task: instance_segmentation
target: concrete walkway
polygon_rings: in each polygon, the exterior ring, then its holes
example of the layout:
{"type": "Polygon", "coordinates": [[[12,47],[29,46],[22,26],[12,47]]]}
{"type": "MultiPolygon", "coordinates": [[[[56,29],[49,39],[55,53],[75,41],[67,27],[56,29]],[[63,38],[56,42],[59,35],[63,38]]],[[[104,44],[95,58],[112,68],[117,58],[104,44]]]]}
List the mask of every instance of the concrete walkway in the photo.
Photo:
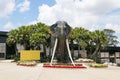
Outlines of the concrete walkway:
{"type": "Polygon", "coordinates": [[[80,69],[60,69],[44,68],[43,69],[42,64],[37,65],[39,66],[33,67],[18,66],[14,63],[6,62],[0,62],[0,80],[120,80],[120,67],[115,67],[111,66],[108,68],[102,68],[98,69],[94,68],[80,69]]]}

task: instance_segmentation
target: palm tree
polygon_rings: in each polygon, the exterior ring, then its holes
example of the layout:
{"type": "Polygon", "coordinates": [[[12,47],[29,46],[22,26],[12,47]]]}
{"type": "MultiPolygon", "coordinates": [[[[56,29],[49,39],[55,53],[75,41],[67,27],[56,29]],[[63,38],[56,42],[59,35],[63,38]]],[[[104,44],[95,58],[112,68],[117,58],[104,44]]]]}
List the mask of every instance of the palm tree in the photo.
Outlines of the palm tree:
{"type": "Polygon", "coordinates": [[[30,37],[30,45],[34,47],[34,49],[36,49],[40,50],[40,44],[41,44],[46,40],[42,38],[42,33],[35,33],[31,35],[33,36],[30,37]]]}
{"type": "MultiPolygon", "coordinates": [[[[88,42],[89,38],[89,31],[81,27],[77,28],[79,27],[75,28],[74,27],[71,37],[71,39],[77,42],[78,44],[78,57],[80,57],[80,46],[83,52],[84,50],[85,52],[86,45],[87,47],[89,40],[88,42]]],[[[82,55],[81,55],[82,57],[84,56],[82,55]]]]}
{"type": "Polygon", "coordinates": [[[31,26],[21,26],[18,30],[18,36],[19,34],[18,43],[24,46],[25,50],[29,50],[31,48],[30,43],[30,37],[33,33],[33,27],[31,26]]]}
{"type": "Polygon", "coordinates": [[[50,40],[49,27],[48,26],[42,23],[38,23],[34,26],[36,27],[35,34],[34,32],[30,38],[30,41],[31,45],[37,48],[38,50],[40,48],[40,44],[42,44],[44,49],[44,53],[45,53],[44,55],[46,56],[46,50],[46,46],[49,46],[50,42],[50,40]]]}
{"type": "Polygon", "coordinates": [[[106,46],[108,42],[108,39],[104,31],[101,31],[97,30],[95,31],[94,31],[92,35],[92,39],[91,39],[94,44],[95,48],[95,49],[92,55],[93,58],[98,55],[98,51],[99,52],[101,48],[106,46]]]}

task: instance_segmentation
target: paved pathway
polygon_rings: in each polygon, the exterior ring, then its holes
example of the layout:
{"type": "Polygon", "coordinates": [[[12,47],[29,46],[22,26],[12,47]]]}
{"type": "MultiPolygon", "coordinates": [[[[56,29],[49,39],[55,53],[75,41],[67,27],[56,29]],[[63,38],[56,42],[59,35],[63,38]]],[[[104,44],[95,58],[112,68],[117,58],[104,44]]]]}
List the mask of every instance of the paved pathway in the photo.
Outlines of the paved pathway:
{"type": "Polygon", "coordinates": [[[4,62],[0,62],[0,80],[120,80],[120,67],[115,67],[111,66],[108,68],[103,68],[97,69],[93,68],[81,69],[58,69],[46,68],[42,68],[42,66],[40,63],[38,66],[34,67],[30,67],[18,66],[14,63],[5,62],[4,64],[4,62]]]}

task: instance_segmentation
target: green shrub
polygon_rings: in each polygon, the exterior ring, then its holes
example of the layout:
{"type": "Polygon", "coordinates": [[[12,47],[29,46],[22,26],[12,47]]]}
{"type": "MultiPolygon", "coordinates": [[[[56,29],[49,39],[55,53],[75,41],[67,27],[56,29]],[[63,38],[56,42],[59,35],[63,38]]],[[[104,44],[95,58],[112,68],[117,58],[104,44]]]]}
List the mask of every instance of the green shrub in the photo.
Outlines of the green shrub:
{"type": "Polygon", "coordinates": [[[100,68],[104,67],[108,67],[108,65],[104,64],[99,64],[95,63],[97,64],[90,64],[90,67],[100,68]]]}
{"type": "Polygon", "coordinates": [[[14,59],[14,61],[19,61],[20,59],[19,55],[11,55],[11,59],[14,59]]]}
{"type": "Polygon", "coordinates": [[[51,56],[46,56],[48,57],[41,57],[40,60],[42,62],[50,62],[51,58],[51,56]]]}

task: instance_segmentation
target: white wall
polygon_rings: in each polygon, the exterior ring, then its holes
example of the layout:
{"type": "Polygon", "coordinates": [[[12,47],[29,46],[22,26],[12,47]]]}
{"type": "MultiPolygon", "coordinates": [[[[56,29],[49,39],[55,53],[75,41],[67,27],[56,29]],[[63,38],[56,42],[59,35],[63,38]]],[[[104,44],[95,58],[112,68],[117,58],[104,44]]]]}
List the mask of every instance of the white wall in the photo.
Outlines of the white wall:
{"type": "Polygon", "coordinates": [[[0,59],[5,59],[6,55],[6,43],[0,43],[0,55],[2,53],[3,54],[5,55],[0,59]]]}

